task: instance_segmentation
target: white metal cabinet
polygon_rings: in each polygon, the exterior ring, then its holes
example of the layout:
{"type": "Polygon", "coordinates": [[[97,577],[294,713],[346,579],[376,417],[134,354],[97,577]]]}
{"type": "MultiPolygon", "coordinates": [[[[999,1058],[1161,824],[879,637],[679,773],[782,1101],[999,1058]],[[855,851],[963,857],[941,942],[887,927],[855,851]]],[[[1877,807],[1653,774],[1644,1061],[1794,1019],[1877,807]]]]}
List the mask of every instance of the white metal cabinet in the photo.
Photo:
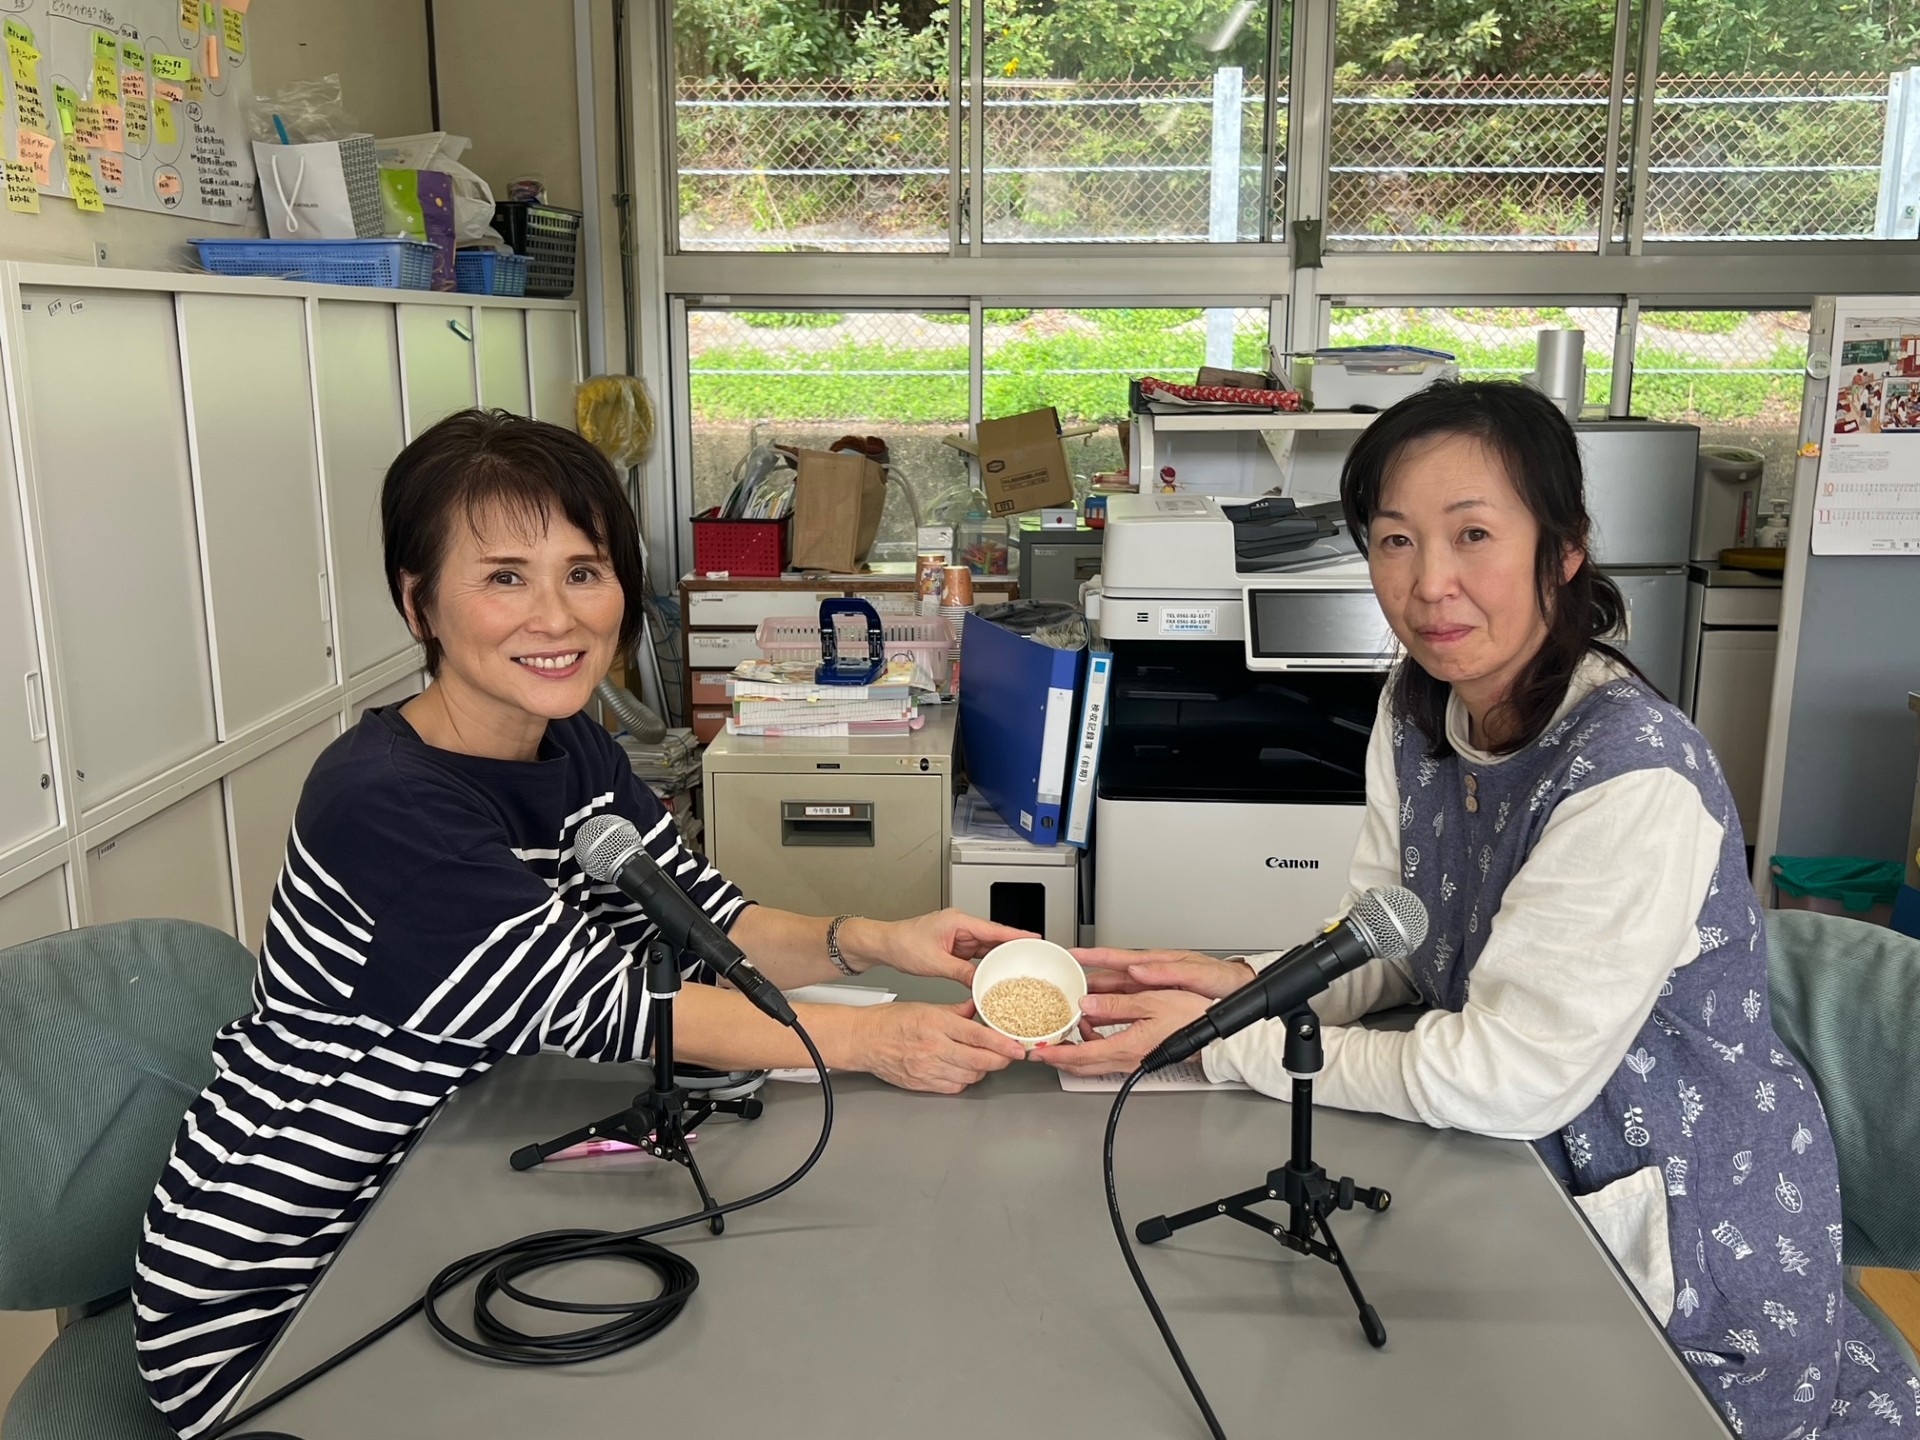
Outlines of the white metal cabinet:
{"type": "Polygon", "coordinates": [[[477,398],[472,308],[441,305],[401,304],[397,306],[409,439],[414,438],[449,414],[475,406],[477,398]]]}
{"type": "Polygon", "coordinates": [[[28,579],[22,511],[13,468],[12,449],[4,429],[5,413],[0,410],[0,853],[52,830],[58,823],[47,715],[48,687],[38,643],[28,579]]]}
{"type": "Polygon", "coordinates": [[[226,739],[325,690],[333,679],[332,636],[304,302],[297,298],[185,294],[179,303],[206,568],[221,736],[226,739]]]}
{"type": "Polygon", "coordinates": [[[72,928],[64,868],[60,867],[0,897],[0,949],[72,928]]]}
{"type": "Polygon", "coordinates": [[[280,873],[291,825],[306,778],[320,755],[339,733],[338,716],[331,717],[233,771],[224,781],[238,891],[238,932],[249,949],[259,949],[272,894],[280,873]]]}
{"type": "Polygon", "coordinates": [[[499,307],[477,307],[475,311],[480,377],[480,403],[487,408],[501,408],[518,415],[532,414],[527,345],[526,311],[499,307]]]}
{"type": "Polygon", "coordinates": [[[177,917],[199,921],[232,934],[236,931],[225,812],[220,783],[210,784],[85,852],[93,924],[144,917],[177,917]]]}
{"type": "Polygon", "coordinates": [[[396,321],[391,304],[321,301],[315,306],[314,345],[322,454],[341,673],[349,680],[414,643],[388,594],[385,578],[379,508],[381,487],[389,464],[406,442],[396,321]]]}
{"type": "Polygon", "coordinates": [[[1762,788],[1766,745],[1779,631],[1771,629],[1707,629],[1700,637],[1693,720],[1717,757],[1733,797],[1744,835],[1755,836],[1762,788]]]}
{"type": "Polygon", "coordinates": [[[525,312],[532,391],[532,413],[534,417],[573,429],[577,428],[574,390],[580,379],[580,351],[575,312],[568,310],[536,309],[525,312]]]}
{"type": "Polygon", "coordinates": [[[29,287],[22,292],[27,428],[48,570],[46,581],[71,732],[69,758],[82,808],[95,805],[206,751],[215,741],[213,692],[173,296],[139,291],[63,291],[29,287]]]}

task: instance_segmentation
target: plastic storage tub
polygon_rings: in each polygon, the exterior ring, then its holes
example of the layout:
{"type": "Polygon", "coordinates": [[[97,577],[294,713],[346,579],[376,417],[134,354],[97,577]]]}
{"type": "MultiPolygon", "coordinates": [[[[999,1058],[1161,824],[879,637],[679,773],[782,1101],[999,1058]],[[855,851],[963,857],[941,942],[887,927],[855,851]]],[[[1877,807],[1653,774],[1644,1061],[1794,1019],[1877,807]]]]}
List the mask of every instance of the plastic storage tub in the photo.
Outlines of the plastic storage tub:
{"type": "Polygon", "coordinates": [[[581,213],[532,202],[503,202],[496,204],[493,226],[518,254],[528,257],[529,265],[525,294],[533,298],[570,298],[574,288],[578,237],[582,219],[581,213]]]}
{"type": "MultiPolygon", "coordinates": [[[[882,612],[879,617],[884,633],[884,648],[887,656],[910,655],[945,689],[957,641],[952,626],[945,617],[882,612]]],[[[818,662],[822,659],[818,615],[801,617],[774,617],[760,622],[754,641],[769,661],[818,662]]]]}
{"type": "Polygon", "coordinates": [[[1903,869],[1900,862],[1848,857],[1796,857],[1775,855],[1770,862],[1777,908],[1807,910],[1843,916],[1885,926],[1891,923],[1894,903],[1902,884],[1903,869]]]}
{"type": "Polygon", "coordinates": [[[260,276],[312,283],[431,290],[436,249],[432,244],[396,239],[360,239],[344,240],[200,239],[193,241],[203,267],[210,273],[228,276],[260,276]]]}
{"type": "Polygon", "coordinates": [[[789,519],[726,519],[715,517],[696,517],[692,522],[695,572],[699,574],[768,578],[778,577],[787,567],[789,540],[789,519]]]}
{"type": "Polygon", "coordinates": [[[515,254],[505,254],[489,249],[482,248],[457,251],[455,267],[456,288],[459,292],[476,294],[519,297],[525,294],[529,263],[527,257],[515,254]]]}

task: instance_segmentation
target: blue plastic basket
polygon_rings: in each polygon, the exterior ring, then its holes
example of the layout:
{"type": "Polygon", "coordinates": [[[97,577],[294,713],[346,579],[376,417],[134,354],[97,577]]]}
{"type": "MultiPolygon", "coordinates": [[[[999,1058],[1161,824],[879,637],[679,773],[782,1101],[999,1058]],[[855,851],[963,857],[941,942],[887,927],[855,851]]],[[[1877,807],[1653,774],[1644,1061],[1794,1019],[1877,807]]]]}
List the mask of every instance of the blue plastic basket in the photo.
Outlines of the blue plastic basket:
{"type": "Polygon", "coordinates": [[[481,248],[457,251],[456,256],[456,290],[466,293],[519,297],[525,294],[529,264],[528,257],[481,248]]]}
{"type": "Polygon", "coordinates": [[[432,289],[435,247],[428,243],[394,239],[290,240],[254,239],[199,239],[192,242],[198,250],[202,266],[211,273],[230,276],[262,276],[314,283],[426,290],[432,289]]]}

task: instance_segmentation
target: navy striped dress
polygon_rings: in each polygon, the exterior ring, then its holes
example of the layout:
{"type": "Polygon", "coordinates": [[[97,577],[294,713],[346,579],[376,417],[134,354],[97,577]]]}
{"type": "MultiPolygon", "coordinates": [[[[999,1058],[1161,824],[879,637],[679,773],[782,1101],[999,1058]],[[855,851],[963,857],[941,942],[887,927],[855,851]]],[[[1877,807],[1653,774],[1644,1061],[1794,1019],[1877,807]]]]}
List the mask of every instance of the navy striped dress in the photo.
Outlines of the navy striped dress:
{"type": "Polygon", "coordinates": [[[610,811],[634,822],[660,865],[724,928],[748,903],[704,859],[681,848],[672,822],[601,727],[581,715],[550,725],[537,758],[526,763],[465,756],[427,746],[393,707],[371,712],[323,753],[304,785],[262,943],[251,1012],[220,1031],[214,1047],[216,1077],[187,1113],[145,1218],[133,1290],[140,1369],[152,1400],[178,1434],[192,1437],[216,1422],[444,1099],[507,1056],[557,1050],[594,1061],[643,1057],[650,1043],[643,971],[631,961],[654,928],[620,892],[584,876],[572,856],[573,831],[589,816],[610,811]]]}

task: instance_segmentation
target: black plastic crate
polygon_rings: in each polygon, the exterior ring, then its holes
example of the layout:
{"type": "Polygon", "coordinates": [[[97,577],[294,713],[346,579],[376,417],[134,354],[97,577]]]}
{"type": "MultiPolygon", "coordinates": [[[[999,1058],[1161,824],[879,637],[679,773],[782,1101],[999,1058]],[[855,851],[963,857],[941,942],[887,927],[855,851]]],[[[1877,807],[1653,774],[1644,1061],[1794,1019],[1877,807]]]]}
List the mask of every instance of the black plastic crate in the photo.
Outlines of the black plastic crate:
{"type": "Polygon", "coordinates": [[[529,258],[525,295],[532,297],[565,299],[572,295],[575,282],[577,246],[582,217],[579,212],[533,202],[517,201],[496,203],[493,225],[516,253],[529,258]]]}

